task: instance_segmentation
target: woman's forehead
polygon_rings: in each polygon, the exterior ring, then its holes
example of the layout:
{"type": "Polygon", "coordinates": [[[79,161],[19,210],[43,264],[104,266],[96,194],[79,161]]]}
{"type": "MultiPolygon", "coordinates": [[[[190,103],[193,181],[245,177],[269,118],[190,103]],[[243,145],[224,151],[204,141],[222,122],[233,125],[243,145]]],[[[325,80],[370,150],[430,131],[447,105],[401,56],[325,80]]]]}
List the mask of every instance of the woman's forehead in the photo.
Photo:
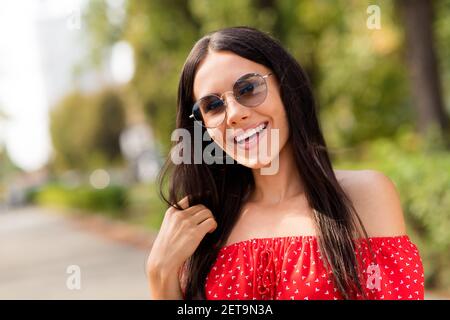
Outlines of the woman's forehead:
{"type": "Polygon", "coordinates": [[[231,90],[234,83],[239,77],[245,74],[255,72],[263,74],[269,70],[266,67],[250,60],[244,58],[231,52],[225,51],[218,51],[220,52],[211,51],[199,65],[194,80],[194,84],[193,91],[195,100],[210,93],[222,93],[226,91],[231,90]]]}

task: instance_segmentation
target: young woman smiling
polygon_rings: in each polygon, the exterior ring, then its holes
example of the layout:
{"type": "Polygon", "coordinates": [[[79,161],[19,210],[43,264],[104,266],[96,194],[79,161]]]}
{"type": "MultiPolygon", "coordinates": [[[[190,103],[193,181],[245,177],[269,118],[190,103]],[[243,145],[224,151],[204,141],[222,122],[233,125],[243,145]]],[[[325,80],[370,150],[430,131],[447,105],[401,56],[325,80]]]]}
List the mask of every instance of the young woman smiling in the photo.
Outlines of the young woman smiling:
{"type": "MultiPolygon", "coordinates": [[[[423,268],[418,250],[406,233],[402,210],[395,186],[388,177],[374,170],[333,170],[317,117],[314,99],[307,76],[296,60],[272,37],[253,28],[232,27],[207,34],[195,44],[184,65],[179,85],[176,127],[188,130],[194,140],[194,127],[199,126],[235,161],[231,163],[172,164],[169,158],[161,174],[161,183],[170,176],[168,200],[160,193],[169,206],[147,261],[147,273],[152,299],[423,299],[423,268]],[[249,152],[261,144],[263,136],[268,142],[268,157],[263,161],[249,152]],[[279,169],[274,174],[262,174],[261,170],[278,160],[279,169]],[[275,144],[271,144],[272,130],[277,132],[275,144]]],[[[208,143],[202,142],[203,149],[208,143]]]]}

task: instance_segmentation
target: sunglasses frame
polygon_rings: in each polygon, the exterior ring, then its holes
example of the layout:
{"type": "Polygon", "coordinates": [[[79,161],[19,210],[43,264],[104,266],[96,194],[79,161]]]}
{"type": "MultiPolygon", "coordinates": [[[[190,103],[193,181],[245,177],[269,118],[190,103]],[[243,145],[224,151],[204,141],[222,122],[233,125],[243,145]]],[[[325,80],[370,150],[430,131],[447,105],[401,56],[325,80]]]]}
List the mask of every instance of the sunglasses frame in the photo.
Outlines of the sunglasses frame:
{"type": "MultiPolygon", "coordinates": [[[[264,81],[266,85],[266,96],[263,101],[255,106],[248,107],[248,106],[242,104],[244,107],[251,108],[255,107],[259,105],[264,102],[267,96],[267,83],[266,78],[274,74],[270,71],[268,74],[262,75],[258,73],[248,73],[241,76],[237,79],[233,85],[233,87],[243,78],[249,76],[257,76],[261,77],[264,81]]],[[[227,102],[223,98],[226,94],[231,92],[232,93],[235,100],[238,101],[238,99],[234,94],[234,90],[230,90],[223,93],[220,96],[215,94],[209,94],[201,98],[195,102],[192,108],[196,107],[195,106],[200,100],[210,96],[214,96],[218,98],[222,101],[225,106],[225,109],[227,106],[227,102]]],[[[190,116],[189,114],[189,118],[191,118],[201,123],[202,126],[206,128],[216,128],[221,125],[226,118],[226,109],[225,110],[225,116],[221,123],[218,125],[214,127],[208,127],[203,124],[203,122],[205,121],[196,119],[194,115],[194,111],[193,110],[190,116]]]]}

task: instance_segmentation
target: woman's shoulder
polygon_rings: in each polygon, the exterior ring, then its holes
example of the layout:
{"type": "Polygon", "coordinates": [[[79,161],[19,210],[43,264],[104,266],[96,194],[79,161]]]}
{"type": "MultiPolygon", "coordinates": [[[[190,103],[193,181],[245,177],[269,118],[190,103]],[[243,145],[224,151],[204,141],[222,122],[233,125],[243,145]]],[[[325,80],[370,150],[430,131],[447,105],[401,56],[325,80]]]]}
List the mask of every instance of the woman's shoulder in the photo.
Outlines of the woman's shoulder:
{"type": "Polygon", "coordinates": [[[399,194],[395,185],[391,179],[381,172],[370,169],[363,170],[335,170],[335,174],[338,181],[352,202],[370,238],[375,237],[394,236],[406,234],[405,222],[399,194]]]}

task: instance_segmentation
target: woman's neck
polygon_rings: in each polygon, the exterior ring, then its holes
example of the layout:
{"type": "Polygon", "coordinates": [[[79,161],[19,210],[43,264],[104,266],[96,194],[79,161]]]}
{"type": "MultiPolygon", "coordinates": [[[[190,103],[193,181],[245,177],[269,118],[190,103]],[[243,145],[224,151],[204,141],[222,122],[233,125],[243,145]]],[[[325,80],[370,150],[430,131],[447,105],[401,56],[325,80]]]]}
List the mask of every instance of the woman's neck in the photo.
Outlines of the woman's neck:
{"type": "Polygon", "coordinates": [[[279,153],[279,168],[276,174],[268,175],[262,175],[260,169],[253,169],[252,171],[255,183],[255,187],[249,198],[248,202],[256,202],[260,204],[274,205],[282,203],[284,201],[304,194],[304,190],[300,175],[295,162],[292,146],[290,140],[279,153]]]}

